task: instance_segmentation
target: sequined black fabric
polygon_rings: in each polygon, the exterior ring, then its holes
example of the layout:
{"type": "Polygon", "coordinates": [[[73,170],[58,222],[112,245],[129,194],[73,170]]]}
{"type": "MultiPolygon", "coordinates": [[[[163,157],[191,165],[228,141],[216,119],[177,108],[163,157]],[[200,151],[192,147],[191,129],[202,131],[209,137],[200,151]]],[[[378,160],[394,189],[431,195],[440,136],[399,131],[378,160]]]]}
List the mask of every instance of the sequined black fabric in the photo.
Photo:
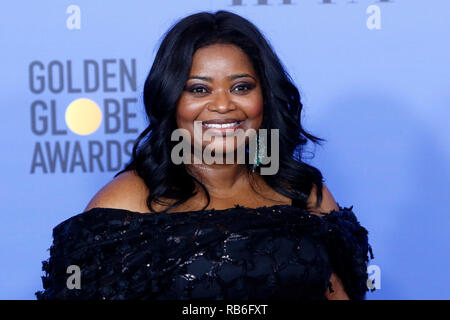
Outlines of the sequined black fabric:
{"type": "Polygon", "coordinates": [[[324,216],[319,216],[286,204],[252,209],[240,206],[224,210],[211,210],[186,212],[146,214],[119,209],[95,208],[72,217],[55,227],[49,259],[41,264],[45,274],[42,278],[44,290],[36,292],[37,299],[239,299],[266,299],[325,300],[325,292],[331,285],[329,280],[333,271],[342,281],[346,292],[351,299],[365,299],[367,288],[367,263],[373,256],[368,240],[368,232],[358,221],[351,208],[340,208],[324,216]],[[66,284],[69,275],[66,268],[71,265],[78,265],[81,271],[81,289],[68,289],[66,284]]]}

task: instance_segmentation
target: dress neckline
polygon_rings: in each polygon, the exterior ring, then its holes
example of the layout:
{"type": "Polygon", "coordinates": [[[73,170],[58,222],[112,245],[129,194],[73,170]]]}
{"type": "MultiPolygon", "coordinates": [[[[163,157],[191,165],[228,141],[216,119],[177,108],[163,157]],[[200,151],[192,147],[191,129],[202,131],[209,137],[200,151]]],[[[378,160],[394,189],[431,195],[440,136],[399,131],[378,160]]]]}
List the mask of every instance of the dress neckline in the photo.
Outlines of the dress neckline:
{"type": "MultiPolygon", "coordinates": [[[[205,214],[213,213],[216,214],[225,213],[236,209],[243,210],[249,210],[253,211],[264,210],[271,210],[275,211],[281,209],[295,209],[299,210],[308,215],[319,217],[323,217],[338,212],[338,211],[334,210],[330,212],[321,212],[322,216],[312,213],[305,209],[292,205],[284,204],[265,206],[254,207],[249,207],[236,204],[234,207],[227,208],[223,209],[214,209],[198,210],[178,211],[170,213],[166,212],[141,212],[118,208],[99,207],[95,207],[88,210],[81,214],[87,214],[92,213],[98,211],[113,211],[117,213],[120,212],[130,215],[145,217],[160,216],[169,216],[205,214]]],[[[339,212],[343,209],[339,206],[339,212]]]]}
{"type": "Polygon", "coordinates": [[[286,207],[292,208],[296,208],[295,206],[285,204],[266,206],[262,206],[254,208],[240,205],[237,204],[233,207],[222,209],[214,209],[216,208],[201,210],[191,210],[171,212],[171,213],[165,211],[159,212],[142,212],[134,211],[126,209],[119,208],[99,207],[95,207],[88,210],[82,213],[88,213],[92,211],[99,210],[121,211],[127,213],[137,215],[149,216],[158,215],[166,215],[170,216],[172,215],[176,215],[204,213],[219,213],[237,209],[250,210],[261,210],[285,208],[286,207]]]}

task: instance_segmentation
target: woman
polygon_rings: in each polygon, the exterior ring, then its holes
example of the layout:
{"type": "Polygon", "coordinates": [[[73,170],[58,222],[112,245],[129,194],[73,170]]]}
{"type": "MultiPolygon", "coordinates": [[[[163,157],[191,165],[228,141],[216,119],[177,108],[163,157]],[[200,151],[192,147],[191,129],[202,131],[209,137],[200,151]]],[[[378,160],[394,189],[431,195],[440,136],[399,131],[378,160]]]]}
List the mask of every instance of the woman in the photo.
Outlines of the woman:
{"type": "Polygon", "coordinates": [[[43,291],[35,293],[39,299],[307,299],[364,299],[366,291],[368,252],[372,255],[365,228],[360,225],[350,208],[340,208],[323,182],[320,171],[302,161],[302,148],[309,140],[316,143],[322,140],[306,132],[300,124],[302,107],[299,94],[273,50],[255,26],[240,16],[226,11],[199,13],[184,18],[169,30],[163,39],[144,87],[144,101],[149,124],[136,141],[131,160],[121,172],[95,195],[83,212],[61,223],[53,231],[54,240],[48,261],[43,262],[43,291]],[[237,155],[244,145],[245,164],[238,161],[191,161],[208,148],[214,156],[237,155]],[[178,143],[172,134],[178,130],[188,140],[189,149],[183,149],[183,163],[174,160],[174,149],[178,143]],[[75,288],[69,285],[67,269],[71,264],[81,269],[81,280],[75,288]],[[263,129],[268,133],[267,139],[257,138],[257,148],[249,147],[256,136],[250,134],[239,142],[236,132],[256,132],[263,129]],[[269,153],[279,164],[275,174],[261,174],[271,164],[266,162],[269,153]],[[216,137],[208,141],[203,139],[209,129],[216,137]]]}

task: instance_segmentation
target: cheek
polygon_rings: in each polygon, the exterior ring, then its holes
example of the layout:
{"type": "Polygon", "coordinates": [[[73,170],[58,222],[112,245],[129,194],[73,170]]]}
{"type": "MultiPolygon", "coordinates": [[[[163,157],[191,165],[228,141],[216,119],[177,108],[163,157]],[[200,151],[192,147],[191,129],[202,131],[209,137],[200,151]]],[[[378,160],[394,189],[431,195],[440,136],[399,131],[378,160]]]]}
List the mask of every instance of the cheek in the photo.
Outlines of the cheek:
{"type": "Polygon", "coordinates": [[[248,102],[243,109],[247,116],[248,120],[249,121],[253,124],[258,126],[262,123],[263,115],[263,100],[262,96],[258,94],[254,98],[249,101],[248,102]]]}
{"type": "Polygon", "coordinates": [[[182,97],[179,100],[176,111],[176,118],[177,124],[179,128],[184,128],[188,129],[193,125],[193,121],[197,118],[201,111],[202,107],[199,103],[195,103],[186,98],[182,97]]]}
{"type": "Polygon", "coordinates": [[[262,99],[257,101],[256,101],[246,108],[246,113],[249,118],[254,119],[260,117],[262,117],[263,113],[263,104],[262,99]]]}

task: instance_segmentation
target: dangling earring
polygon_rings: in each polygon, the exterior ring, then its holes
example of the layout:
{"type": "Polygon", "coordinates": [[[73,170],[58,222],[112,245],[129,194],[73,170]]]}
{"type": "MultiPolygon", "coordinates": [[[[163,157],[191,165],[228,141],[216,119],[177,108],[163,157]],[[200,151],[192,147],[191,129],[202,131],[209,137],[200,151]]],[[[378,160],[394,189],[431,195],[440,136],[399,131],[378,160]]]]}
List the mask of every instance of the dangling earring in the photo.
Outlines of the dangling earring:
{"type": "Polygon", "coordinates": [[[263,156],[265,152],[265,148],[264,144],[261,141],[257,132],[256,137],[257,141],[255,151],[254,158],[254,162],[252,170],[252,172],[255,172],[257,168],[257,167],[261,165],[262,156],[263,156]]]}

